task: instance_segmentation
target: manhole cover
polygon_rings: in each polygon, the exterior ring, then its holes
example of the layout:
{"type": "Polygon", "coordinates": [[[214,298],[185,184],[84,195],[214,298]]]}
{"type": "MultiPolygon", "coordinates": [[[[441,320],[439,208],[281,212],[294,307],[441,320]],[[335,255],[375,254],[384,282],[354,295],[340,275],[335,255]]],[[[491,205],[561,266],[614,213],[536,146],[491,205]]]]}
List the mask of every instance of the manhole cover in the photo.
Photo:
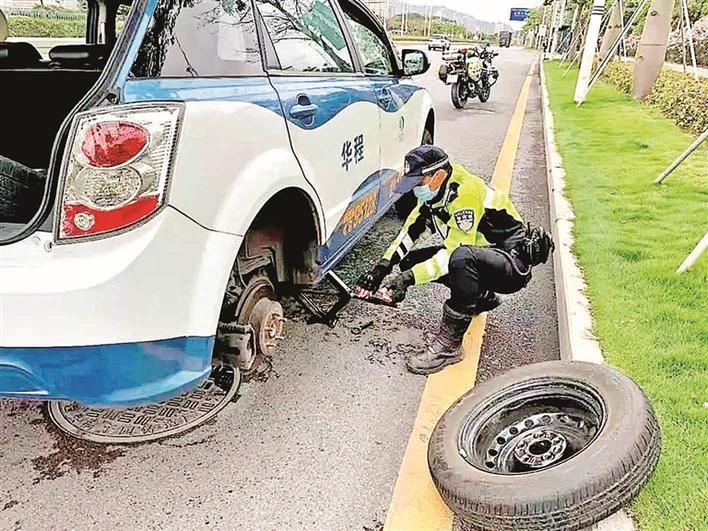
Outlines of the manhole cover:
{"type": "Polygon", "coordinates": [[[211,419],[229,403],[237,392],[240,382],[240,371],[229,366],[221,366],[214,370],[209,378],[198,387],[189,392],[158,404],[124,409],[106,409],[90,408],[74,402],[50,402],[48,410],[50,418],[61,430],[74,437],[98,443],[119,444],[137,443],[151,441],[183,433],[211,419]]]}

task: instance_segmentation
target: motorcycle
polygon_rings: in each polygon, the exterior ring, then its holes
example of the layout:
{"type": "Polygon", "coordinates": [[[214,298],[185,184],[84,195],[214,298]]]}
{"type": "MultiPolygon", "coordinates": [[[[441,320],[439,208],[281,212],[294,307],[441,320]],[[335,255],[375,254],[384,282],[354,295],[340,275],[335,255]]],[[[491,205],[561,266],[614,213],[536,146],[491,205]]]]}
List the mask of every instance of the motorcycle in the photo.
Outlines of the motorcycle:
{"type": "Polygon", "coordinates": [[[480,47],[464,48],[443,56],[444,63],[440,66],[439,75],[440,80],[447,85],[451,85],[451,94],[453,105],[458,109],[463,109],[471,98],[478,97],[482,103],[487,102],[491,94],[491,88],[499,80],[499,71],[491,65],[493,58],[499,55],[486,44],[480,47]]]}

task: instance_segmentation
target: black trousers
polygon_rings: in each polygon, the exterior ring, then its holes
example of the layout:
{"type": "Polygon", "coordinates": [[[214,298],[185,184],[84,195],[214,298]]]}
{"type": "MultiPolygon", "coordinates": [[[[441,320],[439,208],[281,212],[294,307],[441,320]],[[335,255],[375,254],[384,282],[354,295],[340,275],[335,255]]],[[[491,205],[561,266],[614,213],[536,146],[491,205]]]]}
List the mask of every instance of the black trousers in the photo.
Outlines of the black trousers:
{"type": "MultiPolygon", "coordinates": [[[[491,292],[505,294],[514,293],[526,287],[531,277],[531,268],[513,252],[508,252],[501,249],[469,246],[461,246],[452,253],[449,264],[449,274],[436,281],[450,287],[451,294],[448,304],[452,309],[464,313],[473,311],[478,301],[491,292]]],[[[442,247],[429,247],[412,251],[400,262],[401,271],[410,270],[414,265],[426,261],[437,253],[442,247]]]]}

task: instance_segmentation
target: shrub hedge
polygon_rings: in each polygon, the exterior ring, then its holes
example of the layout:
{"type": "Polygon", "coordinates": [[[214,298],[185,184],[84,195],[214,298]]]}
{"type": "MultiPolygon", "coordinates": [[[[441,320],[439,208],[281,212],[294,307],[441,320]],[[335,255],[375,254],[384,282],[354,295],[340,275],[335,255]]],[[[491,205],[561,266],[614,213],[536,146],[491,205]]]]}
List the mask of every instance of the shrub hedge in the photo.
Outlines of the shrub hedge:
{"type": "Polygon", "coordinates": [[[9,20],[9,33],[11,37],[51,37],[55,38],[66,37],[85,37],[85,19],[79,20],[68,20],[30,17],[19,17],[11,17],[9,20]]]}
{"type": "MultiPolygon", "coordinates": [[[[708,66],[708,17],[703,17],[694,24],[693,29],[693,37],[695,48],[697,64],[704,67],[708,66]]],[[[676,30],[670,33],[667,48],[666,60],[670,62],[681,64],[683,61],[683,43],[680,31],[676,30]]],[[[636,53],[638,45],[640,41],[640,35],[632,34],[626,40],[628,55],[633,57],[636,53]]],[[[687,47],[686,52],[687,63],[690,65],[691,61],[690,53],[687,47]]]]}
{"type": "MultiPolygon", "coordinates": [[[[673,119],[678,126],[694,134],[699,134],[708,128],[708,78],[701,78],[697,80],[692,76],[664,68],[659,78],[645,102],[658,108],[664,115],[673,119]]],[[[603,79],[623,92],[631,93],[633,84],[633,72],[634,64],[614,61],[604,70],[603,79]]]]}

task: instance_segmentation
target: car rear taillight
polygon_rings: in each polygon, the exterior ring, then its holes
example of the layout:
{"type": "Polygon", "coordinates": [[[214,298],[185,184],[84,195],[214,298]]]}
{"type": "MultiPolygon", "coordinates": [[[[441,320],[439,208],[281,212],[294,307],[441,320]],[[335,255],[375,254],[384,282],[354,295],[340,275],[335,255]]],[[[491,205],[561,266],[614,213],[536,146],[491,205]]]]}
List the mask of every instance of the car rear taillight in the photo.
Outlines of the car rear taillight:
{"type": "Polygon", "coordinates": [[[175,104],[116,107],[77,115],[71,130],[68,152],[65,164],[57,240],[95,237],[133,226],[147,219],[158,211],[165,203],[182,106],[175,104]]]}
{"type": "Polygon", "coordinates": [[[134,123],[105,121],[93,124],[87,130],[81,145],[81,151],[89,165],[101,168],[110,168],[119,166],[132,160],[142,153],[144,149],[148,146],[149,134],[146,129],[134,123]]]}

